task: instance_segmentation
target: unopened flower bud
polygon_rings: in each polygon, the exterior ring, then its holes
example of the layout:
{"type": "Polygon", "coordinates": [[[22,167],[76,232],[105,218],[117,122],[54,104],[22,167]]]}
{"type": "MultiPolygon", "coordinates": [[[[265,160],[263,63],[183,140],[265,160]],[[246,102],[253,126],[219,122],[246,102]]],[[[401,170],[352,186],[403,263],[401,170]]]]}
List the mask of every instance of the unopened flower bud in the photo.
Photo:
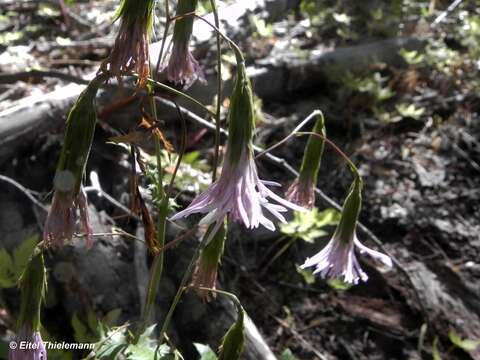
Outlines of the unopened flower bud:
{"type": "Polygon", "coordinates": [[[226,234],[225,225],[219,228],[219,229],[212,239],[203,250],[198,260],[196,268],[193,276],[192,285],[196,290],[197,294],[205,301],[209,301],[209,294],[211,294],[215,297],[215,292],[211,292],[207,290],[199,289],[200,288],[205,288],[216,289],[217,273],[218,267],[221,262],[221,258],[223,254],[226,234]]]}
{"type": "Polygon", "coordinates": [[[237,319],[235,323],[230,327],[223,339],[219,351],[219,360],[239,360],[241,355],[243,351],[245,340],[244,328],[245,312],[241,306],[237,306],[237,319]]]}
{"type": "Polygon", "coordinates": [[[43,256],[39,249],[36,249],[25,270],[20,279],[21,294],[20,303],[20,311],[18,319],[18,328],[15,340],[17,347],[10,347],[8,356],[8,360],[47,360],[47,353],[39,331],[40,329],[40,317],[41,303],[44,297],[46,285],[46,273],[43,256]],[[23,343],[29,344],[25,350],[19,346],[23,343]]]}
{"type": "MultiPolygon", "coordinates": [[[[200,68],[198,63],[189,50],[190,41],[192,33],[194,18],[192,15],[187,15],[176,20],[174,28],[172,49],[167,67],[167,76],[168,80],[174,83],[184,85],[188,87],[199,78],[203,79],[200,68]]],[[[194,12],[197,7],[198,0],[179,0],[177,5],[176,16],[180,16],[194,12]]]]}
{"type": "MultiPolygon", "coordinates": [[[[314,206],[315,198],[315,187],[317,183],[318,173],[320,168],[322,155],[324,150],[324,140],[320,137],[312,134],[309,137],[305,150],[299,176],[290,186],[286,194],[288,200],[296,204],[307,208],[311,208],[314,206]]],[[[323,115],[319,114],[312,132],[326,137],[326,132],[323,115]]]]}

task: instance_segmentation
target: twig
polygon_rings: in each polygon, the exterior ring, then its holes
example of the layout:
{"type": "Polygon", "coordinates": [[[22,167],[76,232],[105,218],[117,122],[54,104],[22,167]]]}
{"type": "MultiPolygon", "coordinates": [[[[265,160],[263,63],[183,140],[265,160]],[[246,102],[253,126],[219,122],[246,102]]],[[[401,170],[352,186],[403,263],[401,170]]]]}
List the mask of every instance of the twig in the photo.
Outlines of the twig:
{"type": "Polygon", "coordinates": [[[328,360],[327,358],[316,349],[315,349],[313,345],[309,342],[297,331],[283,320],[274,315],[270,316],[281,326],[289,332],[310,351],[318,357],[319,359],[324,360],[328,360]]]}
{"type": "Polygon", "coordinates": [[[450,13],[454,11],[456,7],[460,5],[463,0],[455,0],[449,5],[447,9],[438,16],[435,19],[432,23],[430,28],[434,28],[446,18],[450,13]]]}
{"type": "Polygon", "coordinates": [[[46,71],[40,70],[31,70],[29,71],[24,71],[6,74],[0,74],[0,84],[9,84],[14,83],[18,81],[28,81],[34,78],[55,78],[79,84],[83,84],[87,85],[90,81],[70,74],[59,71],[51,70],[46,71]]]}
{"type": "Polygon", "coordinates": [[[6,182],[10,184],[19,190],[30,200],[37,206],[43,210],[47,212],[48,212],[48,210],[46,206],[45,206],[32,195],[33,191],[28,189],[13,179],[9,177],[2,175],[0,175],[0,181],[2,181],[6,182]]]}

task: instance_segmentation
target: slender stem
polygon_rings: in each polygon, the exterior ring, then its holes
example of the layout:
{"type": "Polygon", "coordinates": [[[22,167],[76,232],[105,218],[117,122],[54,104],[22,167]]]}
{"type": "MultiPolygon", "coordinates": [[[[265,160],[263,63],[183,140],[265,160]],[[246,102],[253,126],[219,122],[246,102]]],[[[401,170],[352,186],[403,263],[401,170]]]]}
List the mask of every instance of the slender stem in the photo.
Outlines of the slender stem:
{"type": "Polygon", "coordinates": [[[323,116],[322,112],[319,110],[315,110],[306,118],[287,136],[275,144],[268,148],[264,150],[263,150],[255,156],[255,159],[257,159],[276,148],[283,144],[292,138],[295,134],[296,133],[313,119],[317,117],[318,116],[323,116]]]}
{"type": "Polygon", "coordinates": [[[165,4],[166,20],[165,27],[162,40],[159,56],[156,63],[155,72],[153,75],[153,78],[156,79],[161,65],[166,42],[171,21],[170,17],[169,8],[169,0],[165,0],[165,4]]]}
{"type": "Polygon", "coordinates": [[[207,232],[197,247],[186,269],[176,294],[169,309],[162,326],[159,337],[159,347],[162,342],[165,334],[171,321],[174,312],[180,300],[187,283],[190,278],[196,262],[201,252],[205,246],[208,238],[208,232],[207,232]]]}
{"type": "MultiPolygon", "coordinates": [[[[180,96],[199,106],[204,110],[210,114],[210,115],[215,117],[216,113],[212,111],[207,107],[203,104],[194,98],[188,95],[181,91],[175,89],[169,86],[150,78],[147,78],[147,82],[171,93],[175,95],[180,96]]],[[[133,73],[132,74],[130,74],[138,78],[138,75],[133,73]]]]}
{"type": "Polygon", "coordinates": [[[299,136],[310,135],[318,137],[323,140],[330,146],[334,149],[337,154],[340,155],[349,166],[354,175],[357,179],[361,179],[361,177],[356,166],[348,156],[333,142],[325,136],[318,133],[312,132],[295,132],[294,134],[295,136],[299,136]]]}
{"type": "MultiPolygon", "coordinates": [[[[217,54],[217,95],[216,114],[215,145],[215,149],[213,166],[212,175],[212,183],[216,180],[219,161],[220,143],[220,137],[221,135],[220,130],[221,110],[221,106],[223,97],[222,90],[222,74],[221,51],[221,37],[219,33],[220,32],[216,32],[217,54]]],[[[218,29],[220,26],[218,12],[215,0],[210,0],[214,16],[215,25],[218,29]]]]}
{"type": "Polygon", "coordinates": [[[186,122],[184,117],[180,109],[180,108],[176,102],[174,102],[175,105],[179,116],[181,120],[182,134],[182,138],[181,143],[180,150],[174,171],[171,178],[168,189],[168,197],[171,197],[173,189],[173,185],[184,154],[186,149],[186,143],[187,133],[186,122]]]}

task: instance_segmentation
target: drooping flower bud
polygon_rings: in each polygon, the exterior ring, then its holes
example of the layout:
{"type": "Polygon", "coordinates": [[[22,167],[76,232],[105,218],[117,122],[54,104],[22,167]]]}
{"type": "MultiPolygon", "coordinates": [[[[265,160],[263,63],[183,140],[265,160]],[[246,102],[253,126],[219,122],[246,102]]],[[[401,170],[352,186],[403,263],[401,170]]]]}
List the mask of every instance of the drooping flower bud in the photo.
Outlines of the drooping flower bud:
{"type": "Polygon", "coordinates": [[[10,360],[47,360],[47,354],[40,333],[40,317],[41,303],[44,297],[46,286],[46,272],[44,264],[43,254],[37,249],[26,268],[20,280],[21,291],[20,310],[18,321],[18,329],[15,342],[18,346],[15,348],[10,348],[8,358],[10,360]],[[28,344],[28,349],[23,349],[19,346],[22,342],[28,344]]]}
{"type": "Polygon", "coordinates": [[[239,360],[241,355],[243,351],[245,341],[244,326],[244,321],[246,315],[244,310],[241,306],[237,305],[237,319],[235,323],[231,326],[225,335],[220,346],[219,351],[219,360],[239,360]]]}
{"type": "Polygon", "coordinates": [[[54,193],[52,205],[46,220],[43,238],[47,245],[62,246],[65,240],[71,240],[74,231],[76,219],[76,210],[80,210],[80,219],[87,238],[87,244],[91,245],[91,230],[89,225],[87,200],[86,195],[82,188],[82,182],[93,139],[97,117],[96,112],[95,97],[103,78],[97,78],[90,83],[80,96],[68,115],[63,146],[58,163],[54,180],[54,193]]]}
{"type": "MultiPolygon", "coordinates": [[[[307,208],[311,208],[314,206],[315,198],[315,187],[317,183],[318,174],[324,149],[324,140],[318,136],[310,135],[306,146],[301,167],[299,176],[290,186],[286,194],[288,200],[296,204],[307,208]]],[[[320,113],[317,117],[317,120],[313,129],[312,132],[326,137],[326,132],[323,114],[320,113]]]]}
{"type": "Polygon", "coordinates": [[[237,52],[237,74],[232,95],[231,95],[228,119],[229,123],[229,134],[225,154],[225,161],[219,178],[202,193],[196,197],[188,207],[171,218],[173,220],[196,213],[208,213],[201,221],[201,224],[215,224],[215,231],[212,232],[212,236],[221,225],[227,215],[234,221],[241,222],[248,228],[257,228],[260,224],[272,231],[276,230],[274,223],[264,215],[263,209],[265,209],[281,222],[287,222],[282,214],[288,208],[300,211],[304,209],[287,201],[268,189],[266,185],[275,185],[276,183],[260,180],[258,176],[253,154],[253,146],[252,141],[255,124],[255,114],[251,84],[246,74],[245,64],[241,55],[237,52]],[[271,203],[268,199],[272,199],[280,204],[271,203]]]}
{"type": "MultiPolygon", "coordinates": [[[[194,17],[190,15],[176,19],[174,28],[172,49],[167,67],[167,76],[168,80],[174,83],[184,85],[188,87],[193,84],[196,80],[203,77],[198,63],[189,50],[190,41],[193,27],[194,17]]],[[[180,16],[194,12],[197,7],[198,0],[179,0],[177,5],[176,16],[180,16]]]]}
{"type": "Polygon", "coordinates": [[[358,218],[361,208],[362,199],[361,198],[362,182],[360,178],[356,177],[344,203],[340,221],[331,240],[321,251],[311,258],[308,258],[302,266],[302,268],[315,267],[314,274],[319,273],[324,277],[333,278],[338,278],[347,283],[356,284],[360,281],[364,281],[368,280],[368,276],[361,268],[354,251],[356,247],[359,249],[360,253],[366,253],[373,258],[390,267],[393,265],[392,260],[386,255],[366,247],[357,238],[356,233],[356,229],[358,218]]]}
{"type": "Polygon", "coordinates": [[[101,70],[119,78],[126,72],[132,71],[137,73],[139,77],[139,86],[142,87],[150,73],[149,54],[149,46],[150,38],[153,28],[154,8],[155,0],[122,0],[116,15],[116,19],[120,19],[120,28],[113,47],[109,56],[102,64],[101,70]]]}
{"type": "Polygon", "coordinates": [[[197,266],[193,275],[192,285],[196,290],[197,294],[205,301],[209,301],[209,294],[215,297],[216,293],[201,289],[199,288],[205,288],[216,289],[217,273],[218,267],[221,262],[221,258],[223,254],[226,235],[225,225],[219,228],[219,229],[212,239],[203,250],[197,262],[197,266]]]}

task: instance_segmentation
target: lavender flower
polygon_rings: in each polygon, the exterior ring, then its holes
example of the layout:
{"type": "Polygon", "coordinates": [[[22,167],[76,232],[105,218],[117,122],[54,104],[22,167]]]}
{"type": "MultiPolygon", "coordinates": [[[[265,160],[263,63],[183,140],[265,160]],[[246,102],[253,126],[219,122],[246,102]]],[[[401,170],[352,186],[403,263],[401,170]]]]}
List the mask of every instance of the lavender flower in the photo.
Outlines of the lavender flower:
{"type": "MultiPolygon", "coordinates": [[[[305,150],[299,176],[290,186],[286,194],[288,200],[294,203],[307,208],[311,208],[314,206],[315,198],[315,194],[314,192],[321,163],[321,159],[324,149],[324,140],[318,136],[312,134],[309,137],[305,150]]],[[[326,132],[323,115],[320,111],[315,125],[312,131],[317,134],[325,136],[326,132]]]]}
{"type": "Polygon", "coordinates": [[[225,153],[225,160],[219,179],[193,200],[187,208],[173,216],[172,221],[196,213],[206,213],[207,215],[201,220],[201,224],[216,224],[211,233],[215,234],[223,222],[225,217],[229,216],[231,220],[244,223],[247,228],[256,228],[261,225],[272,231],[276,228],[272,221],[265,216],[264,209],[280,221],[285,222],[283,214],[288,208],[302,212],[302,208],[283,199],[270,190],[266,185],[276,185],[272,182],[259,180],[253,156],[252,143],[253,131],[255,124],[255,115],[251,85],[246,75],[245,64],[241,54],[237,52],[237,74],[233,91],[230,100],[230,106],[228,118],[229,124],[229,135],[225,153]],[[273,200],[279,204],[270,203],[269,199],[273,200]]]}
{"type": "Polygon", "coordinates": [[[47,353],[43,341],[39,332],[37,331],[33,331],[27,327],[23,327],[18,333],[15,339],[17,346],[15,349],[10,348],[8,356],[8,360],[47,360],[47,353]],[[24,344],[25,349],[20,349],[20,344],[24,344]]]}
{"type": "Polygon", "coordinates": [[[355,254],[355,248],[359,249],[360,253],[365,253],[388,266],[392,266],[392,260],[388,256],[364,246],[357,238],[356,233],[356,225],[361,205],[361,180],[357,178],[350,192],[345,201],[340,222],[332,238],[326,246],[319,253],[305,261],[301,268],[315,267],[314,274],[320,273],[323,277],[334,278],[341,278],[345,283],[356,284],[360,281],[368,281],[368,276],[361,268],[355,254]]]}
{"type": "Polygon", "coordinates": [[[55,191],[53,198],[52,205],[46,220],[43,234],[43,238],[46,243],[58,247],[62,246],[65,240],[70,240],[75,232],[75,225],[77,217],[77,209],[80,214],[80,219],[87,241],[87,247],[91,246],[93,241],[92,236],[93,232],[89,224],[88,207],[86,194],[82,187],[74,199],[71,193],[63,193],[59,191],[55,191]]]}
{"type": "Polygon", "coordinates": [[[175,220],[196,213],[208,213],[199,223],[204,224],[217,224],[212,232],[216,232],[223,222],[224,218],[228,215],[232,221],[243,222],[246,227],[250,229],[259,227],[261,225],[272,231],[276,230],[273,222],[264,215],[263,208],[282,222],[287,222],[281,213],[286,212],[288,208],[300,211],[304,209],[283,199],[267,188],[265,184],[275,184],[271,182],[266,182],[259,179],[251,151],[247,148],[242,151],[239,161],[235,164],[230,161],[231,148],[226,149],[226,159],[219,179],[206,190],[194,199],[186,209],[173,216],[170,220],[175,220]],[[275,204],[269,202],[269,198],[279,203],[275,204]]]}
{"type": "MultiPolygon", "coordinates": [[[[189,50],[189,45],[193,27],[194,18],[191,16],[187,16],[176,20],[173,35],[173,45],[169,61],[166,72],[168,80],[176,84],[181,84],[188,88],[191,84],[198,79],[203,79],[200,68],[198,63],[189,50]]],[[[195,11],[197,6],[198,0],[180,0],[177,6],[176,15],[178,16],[190,13],[195,11]]]]}
{"type": "Polygon", "coordinates": [[[119,31],[116,38],[114,45],[109,56],[102,65],[102,71],[108,72],[114,76],[119,77],[130,71],[136,72],[139,77],[139,85],[143,87],[150,72],[149,55],[149,48],[150,34],[152,30],[153,18],[154,0],[145,0],[141,1],[133,0],[123,0],[120,5],[117,15],[121,22],[119,31]]]}
{"type": "Polygon", "coordinates": [[[302,206],[309,209],[313,208],[315,200],[314,185],[311,179],[302,179],[298,178],[292,182],[286,193],[286,198],[291,202],[302,206]]]}

